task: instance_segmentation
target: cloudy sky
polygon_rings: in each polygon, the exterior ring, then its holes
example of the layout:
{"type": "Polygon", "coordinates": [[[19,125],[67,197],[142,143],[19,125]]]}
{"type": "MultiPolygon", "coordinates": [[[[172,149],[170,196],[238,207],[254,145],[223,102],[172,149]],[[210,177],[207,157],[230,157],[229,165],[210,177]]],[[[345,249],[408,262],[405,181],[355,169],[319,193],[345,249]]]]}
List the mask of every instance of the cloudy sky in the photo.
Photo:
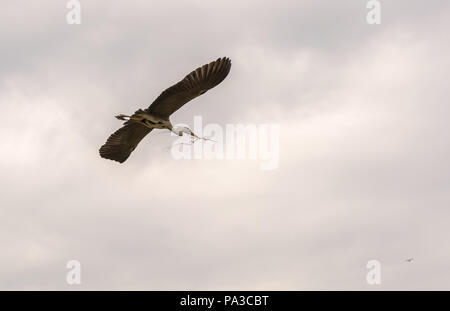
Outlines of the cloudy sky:
{"type": "Polygon", "coordinates": [[[66,24],[66,1],[47,0],[37,1],[2,1],[0,12],[0,112],[0,289],[211,290],[385,290],[450,289],[450,127],[449,120],[450,6],[449,1],[399,0],[382,2],[381,25],[368,25],[366,0],[226,1],[81,1],[81,25],[66,24]],[[159,93],[192,70],[221,56],[231,57],[234,66],[224,83],[180,109],[172,118],[173,123],[182,122],[193,126],[193,116],[202,116],[204,123],[231,124],[280,124],[279,167],[265,172],[256,160],[175,160],[167,150],[175,138],[166,133],[154,130],[123,165],[99,157],[98,149],[121,124],[112,116],[148,106],[159,93]],[[66,284],[67,262],[74,259],[81,263],[82,283],[73,286],[66,284]],[[367,262],[374,259],[381,263],[381,285],[366,284],[367,262]]]}

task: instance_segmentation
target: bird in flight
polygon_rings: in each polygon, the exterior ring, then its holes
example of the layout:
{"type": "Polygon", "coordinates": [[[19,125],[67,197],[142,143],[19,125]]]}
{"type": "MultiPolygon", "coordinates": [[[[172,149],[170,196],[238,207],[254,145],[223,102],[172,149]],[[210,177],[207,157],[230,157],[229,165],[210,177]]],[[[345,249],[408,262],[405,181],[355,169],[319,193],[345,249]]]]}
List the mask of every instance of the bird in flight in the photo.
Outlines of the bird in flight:
{"type": "Polygon", "coordinates": [[[140,109],[130,116],[120,114],[115,118],[125,121],[122,127],[115,132],[108,138],[106,142],[99,150],[101,157],[122,163],[127,160],[131,153],[143,138],[154,129],[167,129],[180,136],[185,133],[197,138],[200,138],[188,128],[174,128],[169,119],[171,115],[189,101],[203,94],[223,81],[229,73],[231,66],[231,59],[224,57],[196,69],[179,82],[162,92],[150,106],[145,110],[140,109]]]}
{"type": "Polygon", "coordinates": [[[409,258],[404,261],[411,263],[412,261],[413,263],[413,258],[409,258]]]}

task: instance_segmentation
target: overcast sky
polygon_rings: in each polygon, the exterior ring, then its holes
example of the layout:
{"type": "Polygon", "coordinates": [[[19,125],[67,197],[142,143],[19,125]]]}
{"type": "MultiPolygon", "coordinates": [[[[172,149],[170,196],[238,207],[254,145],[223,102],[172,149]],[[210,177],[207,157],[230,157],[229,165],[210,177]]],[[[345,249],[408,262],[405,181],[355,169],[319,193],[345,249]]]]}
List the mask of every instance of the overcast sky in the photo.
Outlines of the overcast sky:
{"type": "Polygon", "coordinates": [[[326,1],[243,1],[82,1],[81,25],[66,24],[66,1],[47,0],[35,1],[3,1],[0,7],[0,110],[0,289],[229,290],[303,290],[450,289],[450,127],[449,120],[450,1],[382,0],[381,25],[368,25],[366,0],[326,1]],[[168,132],[152,131],[123,165],[99,157],[98,150],[108,136],[122,124],[112,116],[147,107],[159,93],[199,66],[223,56],[230,57],[233,64],[229,76],[221,85],[183,107],[171,119],[192,125],[194,115],[201,115],[204,123],[231,124],[280,124],[280,164],[276,170],[261,171],[256,160],[175,160],[167,150],[174,139],[168,132]],[[82,285],[66,285],[67,261],[74,259],[81,262],[82,285]],[[381,261],[381,285],[366,284],[367,263],[370,259],[381,261]]]}

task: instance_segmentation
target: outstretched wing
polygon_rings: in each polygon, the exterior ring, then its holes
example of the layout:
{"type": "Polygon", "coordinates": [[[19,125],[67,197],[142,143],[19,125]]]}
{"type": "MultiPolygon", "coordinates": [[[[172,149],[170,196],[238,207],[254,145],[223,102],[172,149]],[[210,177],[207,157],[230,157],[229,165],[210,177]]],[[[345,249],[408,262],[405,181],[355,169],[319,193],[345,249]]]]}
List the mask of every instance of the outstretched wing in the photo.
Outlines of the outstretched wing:
{"type": "Polygon", "coordinates": [[[154,101],[146,111],[150,113],[158,113],[161,117],[168,118],[173,113],[189,101],[199,96],[217,85],[225,79],[229,72],[231,67],[231,63],[230,59],[224,57],[198,68],[189,74],[181,81],[162,92],[160,96],[154,101]]]}
{"type": "Polygon", "coordinates": [[[99,151],[101,157],[112,160],[122,163],[126,160],[139,143],[152,129],[145,126],[141,124],[132,122],[125,125],[119,129],[108,138],[105,144],[101,147],[99,151]]]}

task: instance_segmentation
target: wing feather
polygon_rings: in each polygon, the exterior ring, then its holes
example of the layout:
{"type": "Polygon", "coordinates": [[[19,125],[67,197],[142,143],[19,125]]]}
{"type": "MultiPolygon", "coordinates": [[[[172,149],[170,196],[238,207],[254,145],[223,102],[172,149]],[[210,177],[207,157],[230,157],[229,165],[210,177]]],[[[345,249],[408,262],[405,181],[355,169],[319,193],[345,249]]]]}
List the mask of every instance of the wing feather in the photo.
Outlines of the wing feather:
{"type": "Polygon", "coordinates": [[[131,153],[145,136],[153,130],[141,124],[132,122],[125,125],[119,129],[109,137],[104,145],[100,148],[99,152],[101,157],[112,160],[122,163],[129,157],[131,153]]]}
{"type": "Polygon", "coordinates": [[[225,79],[229,72],[231,67],[231,63],[230,59],[224,57],[196,69],[186,76],[183,80],[163,91],[160,95],[150,106],[146,111],[150,113],[157,113],[162,117],[167,118],[189,101],[199,96],[220,83],[225,79]]]}

